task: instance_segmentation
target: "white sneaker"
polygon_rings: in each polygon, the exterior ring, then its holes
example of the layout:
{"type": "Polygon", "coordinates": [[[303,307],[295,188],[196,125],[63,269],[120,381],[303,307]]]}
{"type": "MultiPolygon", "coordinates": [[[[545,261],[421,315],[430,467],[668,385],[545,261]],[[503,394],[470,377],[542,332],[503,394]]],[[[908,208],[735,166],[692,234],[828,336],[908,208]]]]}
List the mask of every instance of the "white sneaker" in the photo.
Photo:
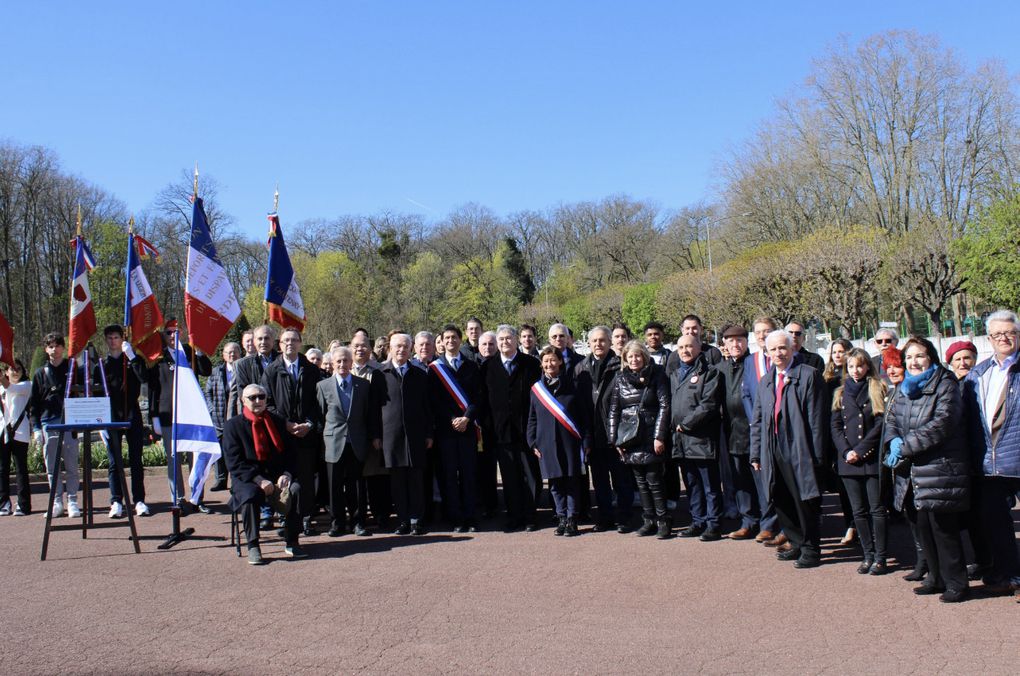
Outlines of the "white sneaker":
{"type": "Polygon", "coordinates": [[[64,516],[64,509],[62,501],[58,499],[53,503],[52,516],[54,518],[58,518],[64,516]]]}
{"type": "Polygon", "coordinates": [[[6,516],[11,515],[12,511],[11,509],[11,505],[10,501],[5,501],[0,507],[0,516],[6,516]]]}
{"type": "Polygon", "coordinates": [[[15,507],[14,516],[24,516],[25,514],[24,512],[19,505],[19,506],[15,507]]]}
{"type": "Polygon", "coordinates": [[[145,503],[140,501],[135,504],[135,511],[137,516],[142,517],[150,516],[151,512],[145,503]]]}
{"type": "Polygon", "coordinates": [[[68,516],[73,519],[82,517],[82,513],[77,503],[77,498],[68,498],[68,506],[67,504],[68,516]]]}
{"type": "Polygon", "coordinates": [[[111,504],[109,514],[109,518],[113,519],[120,518],[124,517],[124,512],[122,504],[119,502],[115,502],[111,504]]]}

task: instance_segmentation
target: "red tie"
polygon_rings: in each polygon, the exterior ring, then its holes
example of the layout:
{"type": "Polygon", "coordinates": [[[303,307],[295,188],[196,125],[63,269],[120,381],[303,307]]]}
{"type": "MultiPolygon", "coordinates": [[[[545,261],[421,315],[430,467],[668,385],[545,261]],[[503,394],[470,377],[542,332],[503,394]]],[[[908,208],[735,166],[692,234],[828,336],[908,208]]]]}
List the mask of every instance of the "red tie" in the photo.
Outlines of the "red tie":
{"type": "Polygon", "coordinates": [[[774,414],[774,427],[778,433],[779,416],[781,407],[782,395],[784,389],[785,381],[784,373],[780,371],[777,374],[778,380],[776,390],[774,414]]]}

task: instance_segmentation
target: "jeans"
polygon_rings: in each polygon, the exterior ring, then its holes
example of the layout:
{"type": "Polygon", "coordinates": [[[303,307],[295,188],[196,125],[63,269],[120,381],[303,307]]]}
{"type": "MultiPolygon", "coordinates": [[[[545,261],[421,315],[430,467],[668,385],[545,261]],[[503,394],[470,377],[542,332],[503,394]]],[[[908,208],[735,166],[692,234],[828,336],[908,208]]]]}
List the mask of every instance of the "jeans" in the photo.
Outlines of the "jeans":
{"type": "Polygon", "coordinates": [[[548,480],[550,489],[553,499],[557,516],[561,518],[577,518],[578,514],[580,483],[581,476],[566,476],[564,477],[552,478],[548,480]]]}
{"type": "Polygon", "coordinates": [[[123,454],[122,445],[125,436],[127,441],[129,463],[131,475],[131,492],[132,502],[145,502],[144,472],[142,455],[143,445],[143,432],[141,414],[137,411],[132,413],[131,420],[131,426],[127,431],[109,430],[109,440],[107,446],[110,467],[108,473],[111,504],[124,502],[122,491],[123,454]],[[120,474],[114,467],[114,457],[121,459],[120,466],[120,474]]]}
{"type": "Polygon", "coordinates": [[[718,460],[681,460],[680,464],[687,489],[692,525],[714,531],[719,530],[719,524],[722,513],[722,500],[720,484],[720,474],[718,460]]]}
{"type": "Polygon", "coordinates": [[[79,486],[79,447],[78,440],[68,432],[63,434],[46,430],[44,425],[45,443],[45,462],[49,482],[51,486],[56,482],[57,489],[55,495],[55,499],[59,500],[65,489],[69,499],[76,499],[79,486]],[[63,458],[63,478],[59,475],[55,476],[58,460],[58,456],[63,458]],[[63,436],[63,446],[59,445],[61,436],[63,436]]]}

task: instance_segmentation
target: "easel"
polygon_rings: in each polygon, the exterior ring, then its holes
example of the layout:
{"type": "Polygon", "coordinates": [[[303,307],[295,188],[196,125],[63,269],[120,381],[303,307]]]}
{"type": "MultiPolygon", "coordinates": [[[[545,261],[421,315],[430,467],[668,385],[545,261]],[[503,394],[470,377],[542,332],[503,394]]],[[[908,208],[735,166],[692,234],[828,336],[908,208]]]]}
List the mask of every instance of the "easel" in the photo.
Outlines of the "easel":
{"type": "MultiPolygon", "coordinates": [[[[60,530],[81,530],[83,539],[87,539],[87,533],[90,528],[105,528],[126,525],[122,522],[112,521],[96,524],[93,515],[91,433],[98,430],[128,430],[131,422],[113,422],[109,423],[77,424],[48,424],[47,429],[59,432],[57,456],[50,484],[49,499],[43,537],[40,560],[46,560],[50,532],[60,530]],[[52,520],[53,507],[63,465],[63,442],[67,433],[81,432],[81,445],[79,454],[82,458],[83,480],[83,506],[81,523],[53,525],[52,520]]],[[[128,488],[120,454],[112,454],[115,473],[120,478],[123,495],[128,496],[128,488]]],[[[127,510],[127,520],[135,553],[141,553],[132,509],[127,510]]]]}

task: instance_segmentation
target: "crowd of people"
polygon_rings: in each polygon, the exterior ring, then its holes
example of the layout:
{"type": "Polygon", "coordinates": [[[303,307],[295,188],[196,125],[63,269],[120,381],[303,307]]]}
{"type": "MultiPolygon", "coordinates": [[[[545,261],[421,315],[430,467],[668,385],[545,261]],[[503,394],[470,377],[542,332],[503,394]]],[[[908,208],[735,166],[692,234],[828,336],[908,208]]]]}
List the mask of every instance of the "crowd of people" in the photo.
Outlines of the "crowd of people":
{"type": "MultiPolygon", "coordinates": [[[[977,364],[977,347],[963,340],[948,347],[944,363],[930,340],[884,329],[875,336],[876,357],[842,339],[831,342],[827,360],[804,347],[805,326],[761,317],[750,326],[760,350],[750,353],[748,328],[733,323],[720,329],[718,347],[707,343],[699,317],[685,316],[674,350],[666,348],[666,328],[651,321],[636,338],[624,323],[588,329],[586,356],[575,351],[570,328],[553,323],[541,348],[537,327],[504,325],[486,332],[478,319],[412,335],[399,330],[374,340],[360,328],[349,341],[303,351],[301,332],[263,325],[223,347],[220,365],[184,346],[196,374],[206,377],[206,400],[224,452],[207,489],[230,491],[229,507],[241,515],[250,564],[263,563],[259,534],[281,522],[287,556],[304,557],[299,537],[317,535],[317,517],[326,512],[329,537],[372,535],[373,529],[414,536],[445,524],[458,533],[471,533],[498,514],[497,467],[507,532],[540,530],[539,506],[548,486],[558,536],[577,537],[582,522],[591,521],[591,531],[717,541],[724,538],[763,543],[799,570],[820,566],[822,495],[838,492],[846,531],[842,544],[860,543],[859,574],[887,574],[891,510],[909,523],[917,561],[906,579],[922,583],[913,589],[951,604],[968,598],[970,581],[980,579],[991,594],[1010,594],[1020,586],[1020,561],[1011,513],[1020,485],[1020,378],[1018,317],[1000,310],[985,321],[993,355],[977,364]],[[673,528],[683,487],[687,498],[683,528],[673,528]],[[962,534],[967,533],[974,556],[968,566],[962,534]],[[724,523],[734,518],[740,525],[725,533],[724,523]]],[[[47,428],[61,418],[64,399],[87,374],[69,373],[62,336],[50,333],[43,339],[48,361],[30,378],[17,359],[0,380],[4,429],[0,515],[30,513],[27,455],[30,437],[43,449],[50,480],[59,482],[52,516],[79,515],[77,441],[47,428]],[[10,461],[15,465],[16,495],[10,493],[10,461]]],[[[145,430],[139,398],[146,384],[150,429],[159,436],[173,423],[173,341],[177,323],[167,323],[163,356],[150,366],[134,351],[118,325],[104,328],[107,355],[88,374],[95,388],[110,395],[113,420],[131,423],[129,430],[110,432],[109,453],[119,455],[126,440],[135,514],[148,516],[141,456],[145,430]]],[[[110,517],[119,519],[128,505],[116,464],[110,462],[110,517]]],[[[210,511],[200,493],[180,502],[184,510],[210,511]]]]}

